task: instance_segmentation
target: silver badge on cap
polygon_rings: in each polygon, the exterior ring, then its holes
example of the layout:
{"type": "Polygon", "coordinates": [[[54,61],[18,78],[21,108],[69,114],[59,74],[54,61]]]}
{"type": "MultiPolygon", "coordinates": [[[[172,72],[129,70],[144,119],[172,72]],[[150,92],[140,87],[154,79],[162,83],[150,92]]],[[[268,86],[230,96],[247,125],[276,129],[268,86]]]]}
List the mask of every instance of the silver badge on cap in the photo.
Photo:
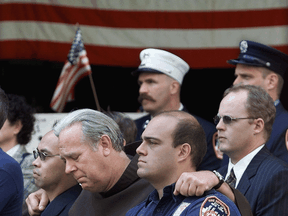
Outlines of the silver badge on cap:
{"type": "Polygon", "coordinates": [[[148,53],[144,53],[143,58],[144,59],[150,57],[150,54],[148,53]]]}
{"type": "Polygon", "coordinates": [[[240,45],[240,49],[241,53],[246,53],[248,48],[248,44],[247,41],[241,41],[240,45]]]}

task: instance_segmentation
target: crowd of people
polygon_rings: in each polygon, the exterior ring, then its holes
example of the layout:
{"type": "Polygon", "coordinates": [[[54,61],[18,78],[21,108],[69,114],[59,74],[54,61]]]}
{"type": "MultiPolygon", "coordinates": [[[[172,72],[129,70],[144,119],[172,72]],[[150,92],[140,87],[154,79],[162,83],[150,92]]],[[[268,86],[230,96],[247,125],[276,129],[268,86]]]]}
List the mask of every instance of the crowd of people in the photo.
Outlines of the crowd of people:
{"type": "Polygon", "coordinates": [[[288,113],[279,100],[284,83],[284,76],[288,68],[288,55],[268,46],[252,41],[243,40],[239,44],[240,53],[237,59],[227,60],[229,64],[235,65],[235,81],[224,93],[214,120],[215,125],[205,119],[190,113],[181,102],[180,97],[181,86],[185,75],[190,69],[188,64],[181,58],[167,51],[152,48],[144,49],[140,54],[141,65],[131,74],[137,78],[139,86],[139,101],[146,115],[134,121],[121,112],[111,112],[105,113],[90,109],[80,109],[71,112],[53,126],[51,130],[42,138],[38,146],[32,153],[26,151],[25,146],[31,139],[35,120],[34,111],[22,97],[6,93],[0,88],[0,215],[55,215],[84,216],[97,215],[102,216],[167,215],[252,215],[257,216],[288,215],[288,148],[288,113]]]}

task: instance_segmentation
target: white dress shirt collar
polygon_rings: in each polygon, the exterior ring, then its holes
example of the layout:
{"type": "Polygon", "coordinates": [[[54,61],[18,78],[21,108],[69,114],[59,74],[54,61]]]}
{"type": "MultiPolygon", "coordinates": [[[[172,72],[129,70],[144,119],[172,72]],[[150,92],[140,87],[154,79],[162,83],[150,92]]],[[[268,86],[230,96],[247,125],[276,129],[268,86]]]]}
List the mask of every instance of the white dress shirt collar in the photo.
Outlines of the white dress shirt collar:
{"type": "Polygon", "coordinates": [[[9,156],[13,157],[18,150],[20,146],[20,144],[18,144],[16,145],[10,149],[6,152],[9,156]]]}
{"type": "Polygon", "coordinates": [[[236,177],[236,181],[235,188],[237,188],[239,182],[243,174],[250,163],[256,154],[263,148],[265,144],[263,144],[250,153],[244,157],[239,161],[235,164],[232,164],[231,160],[229,157],[229,162],[227,172],[225,179],[226,181],[230,173],[231,169],[233,168],[236,177]]]}

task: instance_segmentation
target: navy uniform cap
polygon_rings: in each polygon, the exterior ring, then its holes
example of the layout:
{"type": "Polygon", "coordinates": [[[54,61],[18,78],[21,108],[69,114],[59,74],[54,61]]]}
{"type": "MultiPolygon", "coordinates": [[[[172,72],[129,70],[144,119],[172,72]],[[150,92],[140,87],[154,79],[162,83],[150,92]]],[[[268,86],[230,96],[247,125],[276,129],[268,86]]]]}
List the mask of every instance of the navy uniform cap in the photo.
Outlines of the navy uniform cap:
{"type": "Polygon", "coordinates": [[[239,43],[240,53],[237,59],[233,59],[226,61],[230,64],[236,65],[237,64],[241,64],[260,67],[264,67],[284,77],[285,74],[288,69],[288,55],[278,50],[273,48],[253,41],[243,40],[239,43]]]}

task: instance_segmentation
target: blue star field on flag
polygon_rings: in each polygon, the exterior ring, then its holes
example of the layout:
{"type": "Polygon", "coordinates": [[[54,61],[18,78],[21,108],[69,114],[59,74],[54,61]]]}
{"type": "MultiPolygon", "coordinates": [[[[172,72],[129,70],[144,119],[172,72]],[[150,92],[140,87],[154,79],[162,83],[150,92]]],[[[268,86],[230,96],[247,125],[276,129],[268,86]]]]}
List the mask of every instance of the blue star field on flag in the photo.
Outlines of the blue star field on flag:
{"type": "Polygon", "coordinates": [[[77,59],[79,55],[79,53],[83,50],[85,50],[82,38],[82,36],[80,28],[78,28],[75,35],[70,51],[67,57],[69,62],[74,65],[77,63],[77,59]]]}

